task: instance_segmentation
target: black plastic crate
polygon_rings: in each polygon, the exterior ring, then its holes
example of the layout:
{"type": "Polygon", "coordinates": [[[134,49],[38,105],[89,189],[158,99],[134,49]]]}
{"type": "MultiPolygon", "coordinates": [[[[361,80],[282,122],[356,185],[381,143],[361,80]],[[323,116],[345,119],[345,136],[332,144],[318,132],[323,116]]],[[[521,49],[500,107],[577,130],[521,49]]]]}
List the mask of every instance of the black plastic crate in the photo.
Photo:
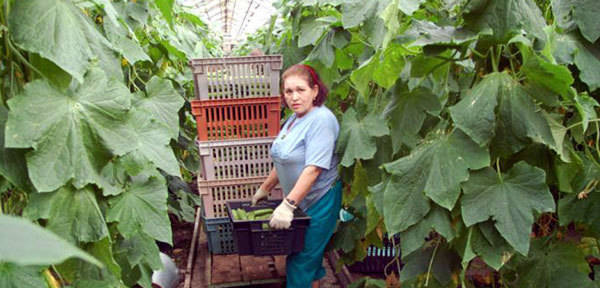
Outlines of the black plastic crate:
{"type": "Polygon", "coordinates": [[[292,253],[299,252],[303,249],[304,245],[305,232],[310,223],[310,217],[298,208],[294,212],[294,217],[290,229],[263,229],[263,223],[269,223],[269,220],[241,220],[233,219],[231,210],[241,208],[248,212],[260,209],[277,207],[282,200],[270,200],[268,201],[260,202],[259,205],[252,207],[250,201],[227,201],[227,208],[229,216],[233,225],[233,237],[238,249],[237,253],[241,255],[288,255],[292,253]]]}
{"type": "Polygon", "coordinates": [[[393,271],[399,272],[397,263],[390,263],[398,254],[398,262],[401,258],[400,247],[400,240],[399,236],[395,236],[394,241],[396,245],[395,250],[391,239],[384,237],[382,247],[378,247],[374,245],[370,245],[367,249],[367,256],[361,261],[351,264],[348,268],[351,272],[364,273],[389,273],[393,271]],[[387,271],[385,271],[387,266],[387,271]]]}
{"type": "Polygon", "coordinates": [[[236,244],[233,238],[233,228],[229,218],[225,217],[219,218],[207,218],[203,216],[202,217],[204,228],[204,230],[207,236],[208,248],[209,252],[213,254],[235,254],[237,250],[236,244]]]}

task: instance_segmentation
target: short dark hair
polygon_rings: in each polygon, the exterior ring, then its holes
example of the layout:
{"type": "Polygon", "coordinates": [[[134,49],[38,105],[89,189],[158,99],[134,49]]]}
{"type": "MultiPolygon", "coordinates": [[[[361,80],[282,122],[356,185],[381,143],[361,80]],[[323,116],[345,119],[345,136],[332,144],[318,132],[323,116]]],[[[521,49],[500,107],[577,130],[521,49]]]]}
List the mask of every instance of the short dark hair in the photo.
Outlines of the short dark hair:
{"type": "Polygon", "coordinates": [[[323,83],[318,74],[311,66],[303,64],[295,64],[288,68],[282,75],[281,81],[282,101],[287,108],[287,105],[284,98],[284,83],[286,78],[290,76],[299,76],[306,80],[310,87],[318,86],[318,93],[314,101],[313,100],[313,105],[317,106],[321,106],[325,101],[327,97],[328,93],[328,89],[324,83],[323,83]]]}

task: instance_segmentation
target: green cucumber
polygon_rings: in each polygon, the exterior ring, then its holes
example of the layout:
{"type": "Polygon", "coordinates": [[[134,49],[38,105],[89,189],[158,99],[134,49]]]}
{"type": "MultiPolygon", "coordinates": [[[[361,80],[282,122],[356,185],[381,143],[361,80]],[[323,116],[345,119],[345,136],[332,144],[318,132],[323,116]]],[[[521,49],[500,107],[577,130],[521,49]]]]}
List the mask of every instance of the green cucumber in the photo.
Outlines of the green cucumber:
{"type": "Polygon", "coordinates": [[[232,216],[234,220],[239,220],[240,218],[239,214],[237,210],[238,209],[232,209],[231,212],[232,212],[232,216]]]}
{"type": "Polygon", "coordinates": [[[258,216],[266,214],[271,214],[273,213],[273,209],[271,208],[265,208],[256,210],[253,211],[255,216],[258,216]]]}
{"type": "Polygon", "coordinates": [[[270,214],[256,215],[255,216],[255,220],[266,220],[270,219],[270,218],[272,214],[268,213],[270,214]]]}
{"type": "Polygon", "coordinates": [[[248,220],[248,216],[245,210],[243,209],[239,208],[237,209],[240,217],[240,220],[248,220]]]}

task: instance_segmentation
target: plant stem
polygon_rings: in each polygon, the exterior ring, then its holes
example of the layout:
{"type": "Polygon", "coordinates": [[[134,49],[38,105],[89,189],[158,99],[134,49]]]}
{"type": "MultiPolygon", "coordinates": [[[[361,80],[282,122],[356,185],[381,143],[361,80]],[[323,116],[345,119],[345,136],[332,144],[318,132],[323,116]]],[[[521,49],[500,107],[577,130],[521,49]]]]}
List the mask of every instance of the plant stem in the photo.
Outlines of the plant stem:
{"type": "Polygon", "coordinates": [[[495,71],[498,72],[499,66],[500,61],[502,57],[502,52],[504,48],[504,45],[498,45],[496,48],[496,66],[495,71]]]}
{"type": "MultiPolygon", "coordinates": [[[[575,127],[583,124],[583,121],[582,121],[575,123],[567,127],[566,129],[569,130],[575,127]]],[[[589,122],[600,122],[600,118],[594,118],[596,119],[591,119],[587,121],[589,122]]]]}
{"type": "Polygon", "coordinates": [[[435,257],[441,240],[438,239],[438,240],[434,249],[431,257],[429,262],[426,279],[425,283],[425,287],[427,287],[432,269],[433,262],[435,257]]]}
{"type": "Polygon", "coordinates": [[[600,155],[600,147],[598,141],[600,141],[600,129],[598,123],[599,122],[595,122],[596,131],[596,135],[595,148],[598,155],[599,157],[600,155]]]}
{"type": "Polygon", "coordinates": [[[502,176],[499,162],[499,158],[497,158],[496,161],[496,168],[498,176],[499,179],[502,184],[503,180],[502,176]]]}
{"type": "Polygon", "coordinates": [[[54,277],[50,271],[50,268],[46,269],[45,269],[43,273],[45,279],[47,283],[50,288],[59,288],[62,286],[58,282],[54,277]]]}
{"type": "Polygon", "coordinates": [[[31,64],[18,50],[11,42],[12,41],[7,41],[8,45],[13,52],[22,63],[30,69],[35,72],[41,76],[45,78],[47,78],[47,77],[31,64]]]}
{"type": "Polygon", "coordinates": [[[498,72],[498,62],[497,64],[494,50],[494,47],[490,47],[489,50],[489,51],[491,54],[491,56],[492,68],[494,72],[498,72]]]}

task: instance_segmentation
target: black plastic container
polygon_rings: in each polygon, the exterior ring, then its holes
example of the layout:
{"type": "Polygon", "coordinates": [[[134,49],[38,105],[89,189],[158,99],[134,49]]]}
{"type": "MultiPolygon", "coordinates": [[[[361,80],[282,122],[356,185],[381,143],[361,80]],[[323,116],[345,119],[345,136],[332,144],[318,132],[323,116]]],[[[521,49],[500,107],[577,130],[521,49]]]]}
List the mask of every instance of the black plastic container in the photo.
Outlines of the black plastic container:
{"type": "MultiPolygon", "coordinates": [[[[399,273],[397,264],[395,263],[388,265],[396,256],[398,253],[398,259],[401,259],[400,246],[400,238],[397,234],[394,239],[396,246],[395,250],[391,240],[387,236],[383,238],[383,247],[378,247],[374,245],[370,245],[367,249],[367,255],[362,261],[354,263],[347,268],[352,272],[365,273],[389,273],[393,271],[399,273]],[[387,264],[387,271],[383,271],[386,269],[387,264]]],[[[400,266],[403,266],[402,262],[400,266]]]]}
{"type": "Polygon", "coordinates": [[[233,226],[233,234],[237,247],[237,253],[241,255],[288,255],[295,252],[299,252],[303,249],[305,232],[310,223],[310,217],[298,208],[294,212],[294,217],[290,228],[278,230],[271,228],[267,229],[263,229],[263,223],[269,223],[269,220],[243,220],[233,219],[232,214],[232,210],[241,208],[248,212],[255,210],[267,208],[276,208],[282,200],[270,200],[261,202],[256,206],[251,206],[251,201],[227,201],[227,208],[228,214],[233,226]]]}

